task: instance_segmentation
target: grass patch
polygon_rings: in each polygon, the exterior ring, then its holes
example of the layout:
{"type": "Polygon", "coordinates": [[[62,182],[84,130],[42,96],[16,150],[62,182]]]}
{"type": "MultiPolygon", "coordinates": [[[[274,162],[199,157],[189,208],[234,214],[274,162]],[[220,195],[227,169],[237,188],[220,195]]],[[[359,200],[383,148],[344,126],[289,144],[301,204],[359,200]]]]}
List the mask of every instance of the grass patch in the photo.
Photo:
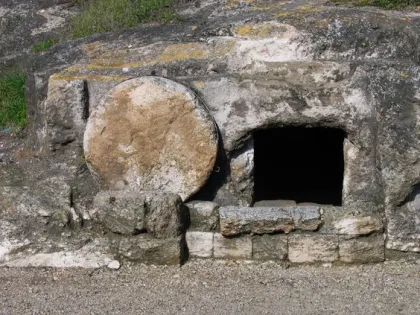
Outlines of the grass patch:
{"type": "Polygon", "coordinates": [[[46,39],[48,40],[41,41],[32,46],[32,51],[35,52],[39,52],[47,50],[57,43],[58,42],[54,39],[46,39]]]}
{"type": "Polygon", "coordinates": [[[137,25],[142,22],[155,21],[167,23],[177,20],[176,14],[170,7],[174,4],[174,0],[76,0],[82,6],[82,12],[72,20],[72,30],[73,36],[77,38],[84,37],[97,33],[122,30],[137,25]]]}
{"type": "Polygon", "coordinates": [[[375,6],[387,9],[399,9],[408,7],[413,6],[413,7],[418,6],[420,6],[420,0],[333,0],[334,3],[345,3],[352,4],[358,6],[375,6]]]}
{"type": "Polygon", "coordinates": [[[26,115],[25,92],[25,75],[21,74],[9,74],[0,77],[0,128],[5,127],[15,127],[22,128],[26,123],[26,115]]]}

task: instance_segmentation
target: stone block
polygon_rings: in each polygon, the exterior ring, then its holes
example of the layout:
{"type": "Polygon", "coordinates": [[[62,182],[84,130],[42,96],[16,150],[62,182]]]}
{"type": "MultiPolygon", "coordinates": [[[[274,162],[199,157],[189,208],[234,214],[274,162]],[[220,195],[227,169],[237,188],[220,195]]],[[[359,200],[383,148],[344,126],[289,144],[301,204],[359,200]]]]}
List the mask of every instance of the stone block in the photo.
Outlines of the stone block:
{"type": "Polygon", "coordinates": [[[119,254],[127,259],[147,264],[166,265],[178,265],[183,263],[185,255],[185,250],[186,246],[184,237],[180,236],[175,238],[159,239],[154,238],[150,235],[146,234],[142,234],[136,236],[123,238],[120,243],[119,248],[119,254]]]}
{"type": "Polygon", "coordinates": [[[302,263],[325,262],[332,262],[338,260],[338,236],[334,235],[316,235],[289,235],[289,261],[296,263],[302,263]]]}
{"type": "Polygon", "coordinates": [[[187,213],[187,209],[183,204],[180,196],[170,193],[162,193],[156,194],[146,195],[146,213],[145,224],[147,232],[158,238],[176,237],[184,233],[186,225],[187,213]]]}
{"type": "Polygon", "coordinates": [[[192,202],[185,205],[189,208],[190,222],[189,230],[196,231],[200,231],[207,232],[216,231],[218,227],[219,220],[218,209],[218,204],[211,202],[192,202]]]}
{"type": "Polygon", "coordinates": [[[356,217],[344,218],[338,221],[334,222],[334,226],[338,234],[345,235],[366,235],[370,234],[374,232],[382,232],[383,228],[383,225],[380,219],[369,216],[364,217],[356,217]]]}
{"type": "Polygon", "coordinates": [[[233,206],[229,207],[224,207],[220,208],[220,223],[221,233],[225,236],[233,236],[246,233],[265,234],[280,232],[288,233],[296,229],[308,231],[312,231],[317,230],[322,223],[319,208],[314,206],[278,207],[242,207],[233,206]]]}
{"type": "Polygon", "coordinates": [[[384,248],[384,236],[381,234],[365,237],[351,238],[347,236],[339,236],[339,256],[341,261],[348,263],[367,263],[380,262],[384,261],[385,257],[384,248]]]}
{"type": "Polygon", "coordinates": [[[212,202],[208,201],[193,201],[185,204],[189,209],[191,211],[195,210],[194,211],[198,213],[200,215],[206,217],[217,215],[218,211],[217,211],[219,207],[217,203],[212,202]]]}
{"type": "Polygon", "coordinates": [[[213,256],[213,233],[209,232],[200,232],[192,231],[186,233],[186,240],[189,252],[189,257],[209,258],[213,256]]]}
{"type": "Polygon", "coordinates": [[[222,235],[218,233],[214,233],[214,257],[217,258],[245,259],[250,259],[252,256],[252,242],[251,238],[246,236],[234,238],[226,238],[222,235]]]}
{"type": "Polygon", "coordinates": [[[288,244],[287,235],[265,235],[259,236],[257,235],[252,238],[253,246],[253,258],[257,259],[266,260],[286,260],[288,253],[288,244]]]}
{"type": "Polygon", "coordinates": [[[94,206],[90,214],[92,218],[100,223],[113,232],[125,235],[131,235],[139,232],[146,231],[157,238],[171,238],[176,237],[182,234],[185,228],[186,212],[181,200],[178,195],[167,193],[157,194],[143,194],[136,191],[125,190],[127,191],[102,191],[97,194],[94,199],[94,206]]]}
{"type": "Polygon", "coordinates": [[[101,222],[108,229],[113,232],[125,235],[131,235],[140,231],[144,231],[146,227],[145,222],[145,196],[134,192],[124,191],[101,191],[94,197],[94,208],[91,214],[92,218],[101,222]]]}

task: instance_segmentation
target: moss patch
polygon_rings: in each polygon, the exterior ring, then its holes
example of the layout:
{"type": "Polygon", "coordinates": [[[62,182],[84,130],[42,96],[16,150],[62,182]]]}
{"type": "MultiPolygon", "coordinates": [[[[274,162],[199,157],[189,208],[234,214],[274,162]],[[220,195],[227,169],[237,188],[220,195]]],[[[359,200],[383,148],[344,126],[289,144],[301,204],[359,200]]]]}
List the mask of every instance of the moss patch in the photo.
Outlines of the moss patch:
{"type": "Polygon", "coordinates": [[[25,75],[21,74],[8,74],[0,77],[0,128],[6,127],[8,126],[21,128],[25,125],[26,121],[25,87],[25,75]]]}
{"type": "Polygon", "coordinates": [[[156,21],[164,23],[168,23],[178,20],[177,16],[171,7],[173,4],[173,0],[77,0],[82,8],[81,14],[73,18],[72,23],[72,30],[74,38],[85,37],[97,33],[112,31],[116,31],[132,27],[140,23],[150,21],[156,21]]]}
{"type": "Polygon", "coordinates": [[[46,39],[48,40],[41,41],[37,43],[32,47],[32,51],[35,52],[39,52],[47,50],[53,46],[57,41],[54,39],[46,39]]]}

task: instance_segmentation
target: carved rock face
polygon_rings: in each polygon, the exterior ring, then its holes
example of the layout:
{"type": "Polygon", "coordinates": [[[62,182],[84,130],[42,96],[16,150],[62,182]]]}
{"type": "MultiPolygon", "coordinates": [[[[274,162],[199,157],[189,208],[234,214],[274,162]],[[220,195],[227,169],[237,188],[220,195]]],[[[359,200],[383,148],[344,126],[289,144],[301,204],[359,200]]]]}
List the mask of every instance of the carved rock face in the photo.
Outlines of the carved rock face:
{"type": "Polygon", "coordinates": [[[217,133],[214,123],[204,107],[190,90],[178,83],[159,77],[142,77],[126,81],[111,89],[100,105],[91,113],[84,136],[84,148],[85,156],[91,171],[104,186],[116,189],[128,187],[146,191],[157,190],[179,194],[184,201],[194,193],[205,183],[213,168],[217,153],[217,133]]]}

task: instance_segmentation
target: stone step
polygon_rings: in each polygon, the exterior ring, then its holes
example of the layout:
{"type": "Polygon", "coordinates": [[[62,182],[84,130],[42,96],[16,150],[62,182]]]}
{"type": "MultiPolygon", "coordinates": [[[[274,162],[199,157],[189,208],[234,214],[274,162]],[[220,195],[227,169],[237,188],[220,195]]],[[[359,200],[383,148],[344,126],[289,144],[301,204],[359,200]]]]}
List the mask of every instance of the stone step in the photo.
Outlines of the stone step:
{"type": "Polygon", "coordinates": [[[314,206],[300,206],[278,207],[254,207],[230,206],[220,208],[220,224],[221,234],[225,236],[232,236],[249,233],[258,234],[268,234],[281,232],[288,233],[294,230],[310,231],[314,231],[318,229],[322,223],[321,216],[321,208],[314,206]]]}

